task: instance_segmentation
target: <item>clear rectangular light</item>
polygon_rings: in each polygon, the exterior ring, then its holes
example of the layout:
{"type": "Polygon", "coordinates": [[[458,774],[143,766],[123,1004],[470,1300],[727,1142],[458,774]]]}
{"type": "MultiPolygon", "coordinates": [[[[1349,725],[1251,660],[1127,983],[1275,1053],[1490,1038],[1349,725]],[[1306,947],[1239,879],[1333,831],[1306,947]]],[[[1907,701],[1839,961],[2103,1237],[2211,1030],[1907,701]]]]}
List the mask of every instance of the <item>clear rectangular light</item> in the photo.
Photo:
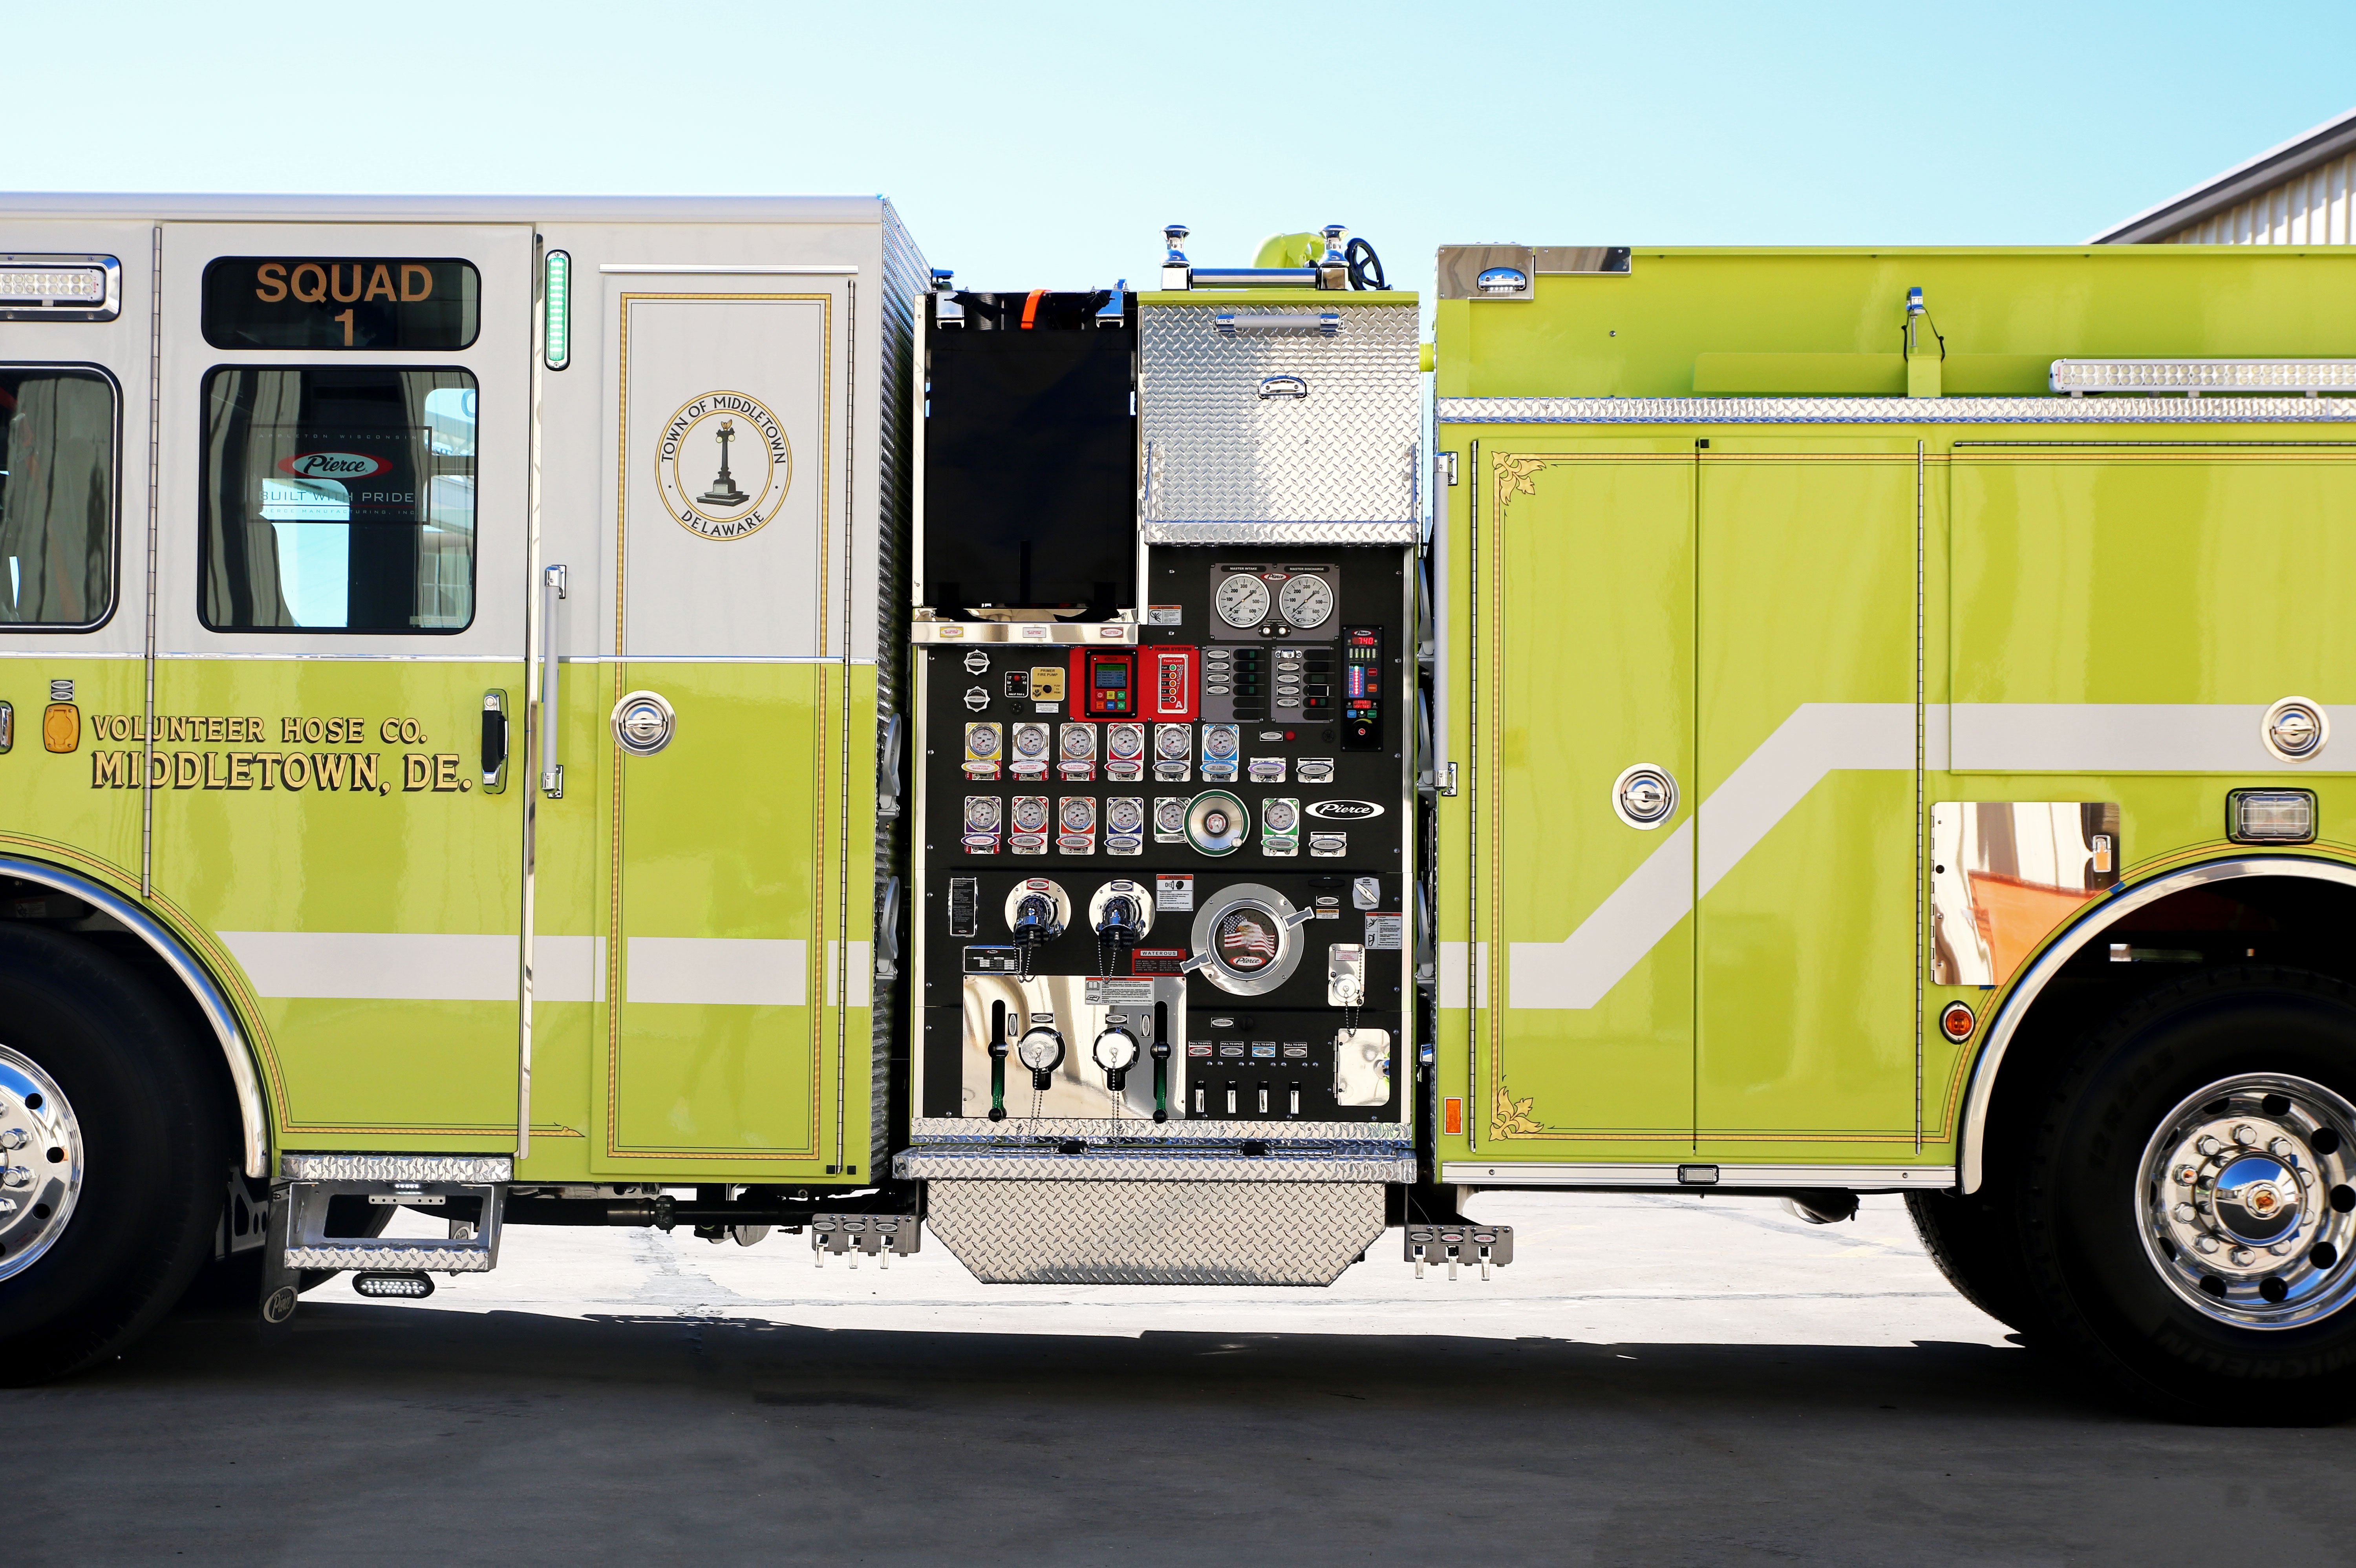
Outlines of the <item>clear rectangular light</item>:
{"type": "Polygon", "coordinates": [[[106,272],[102,267],[34,267],[0,264],[0,304],[22,307],[61,304],[92,307],[103,304],[106,295],[106,272]]]}
{"type": "Polygon", "coordinates": [[[2228,795],[2229,837],[2237,843],[2309,843],[2316,837],[2316,796],[2308,790],[2231,790],[2228,795]]]}
{"type": "Polygon", "coordinates": [[[2290,394],[2356,393],[2356,360],[2279,359],[2056,359],[2051,367],[2050,386],[2056,393],[2179,393],[2193,396],[2216,393],[2290,394]]]}
{"type": "Polygon", "coordinates": [[[570,288],[570,256],[565,251],[550,251],[544,257],[543,298],[544,322],[544,360],[549,370],[563,370],[569,363],[570,288]]]}

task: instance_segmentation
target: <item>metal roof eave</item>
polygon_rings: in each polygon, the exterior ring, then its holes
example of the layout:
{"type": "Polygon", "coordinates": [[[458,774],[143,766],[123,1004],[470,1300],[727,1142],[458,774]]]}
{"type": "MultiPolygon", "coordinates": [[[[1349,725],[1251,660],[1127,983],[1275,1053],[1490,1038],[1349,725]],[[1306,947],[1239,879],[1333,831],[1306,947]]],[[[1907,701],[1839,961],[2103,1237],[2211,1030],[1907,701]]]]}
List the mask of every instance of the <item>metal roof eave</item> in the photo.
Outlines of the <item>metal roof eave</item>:
{"type": "Polygon", "coordinates": [[[881,196],[764,196],[303,195],[290,194],[0,192],[0,219],[157,221],[412,223],[584,222],[622,223],[870,224],[879,222],[889,203],[881,196]]]}
{"type": "Polygon", "coordinates": [[[2253,194],[2333,159],[2356,145],[2356,108],[2345,112],[2089,238],[2089,244],[2141,244],[2189,227],[2240,203],[2253,194]]]}

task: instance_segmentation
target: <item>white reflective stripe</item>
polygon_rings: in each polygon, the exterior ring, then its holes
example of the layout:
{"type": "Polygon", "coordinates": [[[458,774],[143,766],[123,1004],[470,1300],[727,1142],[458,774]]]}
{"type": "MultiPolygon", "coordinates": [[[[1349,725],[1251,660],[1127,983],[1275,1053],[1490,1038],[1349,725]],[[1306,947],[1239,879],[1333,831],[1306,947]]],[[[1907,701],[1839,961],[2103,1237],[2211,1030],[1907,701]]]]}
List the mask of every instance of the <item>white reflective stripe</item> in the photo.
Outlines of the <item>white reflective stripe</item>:
{"type": "Polygon", "coordinates": [[[2356,734],[2356,706],[2326,707],[2333,739],[2325,746],[2323,756],[2340,747],[2335,763],[2285,764],[2266,751],[2261,736],[2266,704],[2076,704],[1959,703],[1952,708],[1953,767],[1957,771],[2086,773],[2149,772],[2277,773],[2291,766],[2310,772],[2339,772],[2356,767],[2356,746],[2344,738],[2356,734]]]}
{"type": "MultiPolygon", "coordinates": [[[[849,1007],[864,1008],[872,1005],[873,969],[872,943],[855,941],[850,944],[847,976],[850,993],[849,1007]]],[[[841,944],[830,938],[827,944],[827,1006],[840,1006],[838,976],[843,972],[839,964],[841,944]]]]}
{"type": "Polygon", "coordinates": [[[519,994],[519,941],[515,935],[458,935],[423,933],[219,932],[258,994],[268,997],[435,1001],[517,1001],[519,994]]]}
{"type": "Polygon", "coordinates": [[[799,1006],[807,1002],[806,943],[802,940],[629,937],[626,949],[626,998],[628,1003],[799,1006]]]}
{"type": "Polygon", "coordinates": [[[1915,708],[1910,703],[1812,703],[1800,706],[1702,802],[1696,881],[1703,896],[1789,814],[1827,773],[1836,769],[1912,770],[1915,763],[1915,708]]]}
{"type": "Polygon", "coordinates": [[[596,1002],[605,999],[605,938],[594,936],[541,934],[534,943],[534,997],[536,1001],[561,1002],[596,1002]]]}
{"type": "Polygon", "coordinates": [[[1828,772],[1839,769],[1912,769],[1914,764],[1914,706],[1910,703],[1802,704],[1703,801],[1695,816],[1676,829],[1561,943],[1511,943],[1508,1005],[1515,1008],[1592,1008],[1669,933],[1693,907],[1697,881],[1705,894],[1778,824],[1828,772]]]}
{"type": "Polygon", "coordinates": [[[1693,824],[1690,820],[1678,826],[1566,939],[1558,943],[1510,943],[1509,1006],[1519,1008],[1591,1008],[1671,931],[1692,906],[1693,824]]]}
{"type": "Polygon", "coordinates": [[[1437,1006],[1445,1009],[1487,1005],[1487,976],[1489,944],[1443,941],[1439,944],[1437,1006]],[[1480,972],[1477,997],[1468,995],[1475,978],[1470,961],[1477,945],[1480,972]]]}

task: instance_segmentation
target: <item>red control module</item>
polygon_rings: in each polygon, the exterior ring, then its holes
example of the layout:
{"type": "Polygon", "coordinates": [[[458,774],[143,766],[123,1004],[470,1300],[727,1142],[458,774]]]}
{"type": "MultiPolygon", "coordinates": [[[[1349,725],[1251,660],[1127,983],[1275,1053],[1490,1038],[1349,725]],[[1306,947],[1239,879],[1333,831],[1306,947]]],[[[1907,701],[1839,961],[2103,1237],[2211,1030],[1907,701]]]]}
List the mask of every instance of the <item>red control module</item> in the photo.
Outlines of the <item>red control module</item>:
{"type": "Polygon", "coordinates": [[[1198,648],[1180,645],[1153,645],[1140,649],[1140,688],[1143,708],[1141,717],[1155,721],[1183,721],[1194,720],[1198,713],[1197,699],[1200,660],[1198,648]]]}
{"type": "Polygon", "coordinates": [[[1132,719],[1137,717],[1136,655],[1130,649],[1098,649],[1083,647],[1075,649],[1071,656],[1072,711],[1075,716],[1094,719],[1132,719]]]}

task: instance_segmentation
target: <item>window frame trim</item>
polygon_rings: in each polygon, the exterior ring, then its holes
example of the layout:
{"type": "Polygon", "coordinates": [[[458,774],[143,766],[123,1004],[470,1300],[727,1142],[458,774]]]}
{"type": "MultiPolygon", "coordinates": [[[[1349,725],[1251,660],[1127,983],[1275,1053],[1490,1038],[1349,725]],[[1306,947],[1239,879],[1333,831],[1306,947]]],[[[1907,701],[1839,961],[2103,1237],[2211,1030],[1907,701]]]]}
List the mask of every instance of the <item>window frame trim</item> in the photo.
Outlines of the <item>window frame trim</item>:
{"type": "MultiPolygon", "coordinates": [[[[469,550],[468,619],[461,625],[445,627],[365,628],[303,626],[219,626],[208,619],[205,597],[209,565],[210,525],[206,514],[205,491],[210,475],[207,420],[209,380],[223,371],[382,370],[395,372],[444,373],[455,370],[466,376],[480,403],[481,379],[471,365],[454,361],[440,364],[391,363],[357,364],[336,359],[327,363],[228,361],[211,363],[197,378],[195,406],[197,430],[195,518],[196,522],[196,571],[192,586],[198,630],[208,635],[229,637],[252,635],[407,638],[420,636],[456,637],[472,630],[479,619],[481,607],[482,519],[477,506],[474,548],[469,550]]],[[[477,435],[476,477],[479,480],[482,448],[477,435]]]]}
{"type": "MultiPolygon", "coordinates": [[[[57,370],[88,371],[102,381],[110,390],[113,403],[106,590],[103,613],[89,623],[48,623],[0,622],[0,634],[90,635],[109,626],[121,607],[123,568],[123,507],[124,468],[124,389],[119,377],[107,366],[85,359],[48,361],[0,357],[0,372],[57,370]]],[[[0,442],[0,453],[5,453],[5,442],[0,442]]]]}

